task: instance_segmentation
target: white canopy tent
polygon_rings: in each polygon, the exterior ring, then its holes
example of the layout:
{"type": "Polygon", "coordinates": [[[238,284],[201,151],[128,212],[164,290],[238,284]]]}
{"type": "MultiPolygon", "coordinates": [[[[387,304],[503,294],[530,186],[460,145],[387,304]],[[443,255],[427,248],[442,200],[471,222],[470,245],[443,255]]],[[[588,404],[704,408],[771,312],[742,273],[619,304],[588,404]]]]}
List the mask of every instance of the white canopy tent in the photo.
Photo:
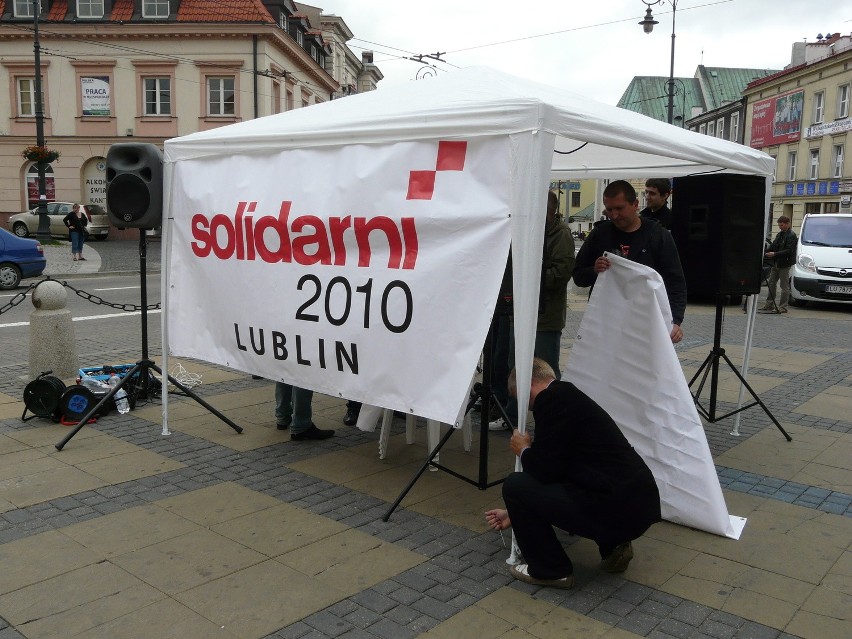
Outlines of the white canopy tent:
{"type": "MultiPolygon", "coordinates": [[[[491,318],[510,242],[513,248],[516,351],[519,390],[529,387],[538,297],[537,275],[540,267],[546,193],[551,179],[670,177],[717,172],[765,176],[769,184],[775,160],[751,148],[691,132],[557,88],[531,82],[488,68],[469,68],[454,73],[168,140],[165,145],[164,295],[164,353],[192,356],[343,397],[453,423],[466,394],[491,318]],[[265,211],[287,223],[290,203],[317,216],[378,210],[394,220],[409,215],[419,232],[418,280],[409,282],[416,309],[408,337],[390,334],[380,357],[369,358],[374,326],[336,326],[338,371],[325,363],[298,367],[291,352],[283,358],[260,357],[254,342],[264,319],[287,333],[293,325],[302,330],[308,325],[265,313],[270,298],[285,297],[297,290],[281,265],[257,264],[244,254],[229,262],[223,258],[235,241],[243,241],[242,212],[265,211]],[[434,172],[435,200],[429,201],[414,188],[414,170],[407,191],[390,176],[401,162],[417,170],[446,142],[467,144],[463,165],[443,164],[440,148],[434,172]],[[340,344],[356,344],[364,355],[357,376],[341,369],[340,344]],[[254,325],[221,312],[229,303],[251,313],[254,325]],[[214,214],[237,209],[235,220],[216,226],[214,214]],[[201,326],[215,319],[198,320],[198,312],[209,311],[222,326],[201,326]],[[464,236],[477,236],[470,244],[454,245],[464,236]]],[[[378,260],[368,262],[367,270],[355,271],[341,261],[340,272],[355,285],[366,272],[379,279],[378,260]]],[[[529,393],[519,392],[520,427],[524,427],[529,393]]],[[[315,243],[314,262],[322,248],[317,231],[310,239],[315,243]]],[[[293,276],[322,279],[306,267],[293,276]]],[[[390,307],[397,298],[384,289],[390,307]]],[[[354,238],[345,236],[346,247],[354,248],[354,238]]],[[[325,345],[327,334],[316,334],[320,344],[325,345]]]]}

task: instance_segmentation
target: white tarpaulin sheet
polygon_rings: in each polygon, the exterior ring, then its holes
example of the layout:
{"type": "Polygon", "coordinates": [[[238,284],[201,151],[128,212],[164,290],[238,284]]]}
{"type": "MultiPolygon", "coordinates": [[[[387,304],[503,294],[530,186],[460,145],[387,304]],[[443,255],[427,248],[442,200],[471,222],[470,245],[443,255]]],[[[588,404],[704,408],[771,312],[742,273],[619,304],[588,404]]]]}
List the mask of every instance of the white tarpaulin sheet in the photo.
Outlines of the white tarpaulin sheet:
{"type": "MultiPolygon", "coordinates": [[[[175,163],[172,176],[168,324],[171,354],[201,359],[330,394],[452,423],[465,400],[492,314],[503,271],[511,236],[509,174],[513,156],[509,136],[470,141],[439,141],[289,150],[279,152],[202,158],[175,163]]],[[[534,231],[541,238],[544,207],[534,231]]]]}
{"type": "Polygon", "coordinates": [[[571,351],[563,377],[588,394],[610,414],[633,446],[651,468],[660,491],[662,515],[666,520],[737,539],[745,523],[745,519],[729,516],[701,421],[670,338],[671,314],[662,279],[654,270],[623,258],[607,254],[613,266],[598,277],[571,351]]]}

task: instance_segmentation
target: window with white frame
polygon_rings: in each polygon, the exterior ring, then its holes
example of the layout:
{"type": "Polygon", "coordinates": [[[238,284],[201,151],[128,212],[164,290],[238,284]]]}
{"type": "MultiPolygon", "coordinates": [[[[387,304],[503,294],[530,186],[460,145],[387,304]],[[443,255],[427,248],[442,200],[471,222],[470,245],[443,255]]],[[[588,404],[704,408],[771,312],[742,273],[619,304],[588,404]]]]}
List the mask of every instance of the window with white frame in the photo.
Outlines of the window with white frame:
{"type": "MultiPolygon", "coordinates": [[[[33,4],[32,0],[14,0],[14,17],[19,18],[30,18],[34,17],[33,10],[33,4]]],[[[40,13],[43,13],[43,3],[39,2],[40,9],[40,13]]]]}
{"type": "Polygon", "coordinates": [[[775,163],[774,165],[773,176],[773,180],[777,180],[777,155],[770,155],[770,156],[775,163]]]}
{"type": "Polygon", "coordinates": [[[35,78],[31,77],[19,77],[17,80],[17,115],[20,117],[34,117],[36,106],[35,83],[35,78]]]}
{"type": "Polygon", "coordinates": [[[813,123],[815,124],[822,123],[824,118],[825,104],[825,94],[823,90],[814,94],[814,100],[813,123]]]}
{"type": "Polygon", "coordinates": [[[104,0],[77,0],[77,18],[102,18],[104,15],[104,0]]]}
{"type": "Polygon", "coordinates": [[[713,122],[708,122],[707,125],[707,135],[715,137],[715,123],[713,122]]]}
{"type": "Polygon", "coordinates": [[[724,138],[724,118],[719,118],[716,122],[716,134],[718,138],[724,138]]]}
{"type": "Polygon", "coordinates": [[[304,39],[303,32],[297,28],[296,31],[296,39],[297,43],[300,47],[304,45],[304,39]]]}
{"type": "Polygon", "coordinates": [[[208,104],[208,115],[214,116],[235,115],[234,93],[235,89],[235,81],[234,77],[208,77],[207,82],[208,104]]]}
{"type": "Polygon", "coordinates": [[[794,181],[796,177],[797,153],[794,151],[790,151],[788,154],[788,164],[787,181],[794,181]]]}
{"type": "Polygon", "coordinates": [[[287,31],[288,27],[288,22],[287,15],[283,9],[279,9],[279,19],[278,23],[279,27],[285,31],[287,31]]]}
{"type": "Polygon", "coordinates": [[[737,142],[739,138],[739,126],[740,114],[737,112],[731,114],[730,122],[729,141],[737,142]]]}
{"type": "Polygon", "coordinates": [[[843,176],[844,145],[841,144],[833,146],[832,163],[832,177],[839,178],[843,176]]]}
{"type": "Polygon", "coordinates": [[[837,114],[837,118],[843,118],[848,117],[849,113],[850,89],[850,84],[846,84],[838,87],[837,114]]]}
{"type": "Polygon", "coordinates": [[[143,0],[142,5],[142,18],[153,18],[164,19],[169,17],[169,0],[143,0]]]}
{"type": "Polygon", "coordinates": [[[820,153],[819,149],[810,149],[809,177],[809,179],[814,180],[818,178],[819,162],[819,157],[820,153]]]}
{"type": "Polygon", "coordinates": [[[707,127],[706,123],[701,123],[699,126],[698,132],[701,134],[706,134],[706,131],[707,127]]]}
{"type": "Polygon", "coordinates": [[[143,79],[144,109],[144,115],[150,116],[171,115],[171,79],[168,77],[151,77],[143,79]]]}

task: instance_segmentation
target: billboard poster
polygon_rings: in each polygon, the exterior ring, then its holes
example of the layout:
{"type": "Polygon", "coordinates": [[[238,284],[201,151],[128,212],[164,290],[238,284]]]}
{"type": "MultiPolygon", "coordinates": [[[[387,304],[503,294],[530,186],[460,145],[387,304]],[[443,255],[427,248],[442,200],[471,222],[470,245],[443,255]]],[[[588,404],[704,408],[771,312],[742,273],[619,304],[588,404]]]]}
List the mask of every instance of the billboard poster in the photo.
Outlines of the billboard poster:
{"type": "Polygon", "coordinates": [[[751,148],[761,148],[778,144],[796,141],[800,139],[802,126],[802,115],[804,99],[804,90],[794,92],[758,101],[752,105],[752,127],[750,144],[751,148]]]}
{"type": "Polygon", "coordinates": [[[81,94],[82,116],[111,116],[109,77],[103,76],[98,77],[81,77],[81,94]]]}

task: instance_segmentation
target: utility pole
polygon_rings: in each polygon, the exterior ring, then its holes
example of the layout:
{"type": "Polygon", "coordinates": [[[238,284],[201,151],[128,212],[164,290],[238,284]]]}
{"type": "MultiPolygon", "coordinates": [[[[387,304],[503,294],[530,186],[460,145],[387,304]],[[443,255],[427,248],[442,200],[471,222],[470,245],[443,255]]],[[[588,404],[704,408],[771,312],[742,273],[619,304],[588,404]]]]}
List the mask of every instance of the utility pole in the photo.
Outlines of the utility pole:
{"type": "MultiPolygon", "coordinates": [[[[44,117],[42,95],[40,59],[39,22],[41,7],[41,0],[33,0],[34,22],[34,47],[35,69],[34,85],[35,93],[36,143],[41,149],[45,146],[44,131],[44,117]]],[[[47,210],[45,175],[46,162],[36,162],[38,174],[38,187],[39,199],[38,206],[39,224],[36,236],[42,240],[50,239],[50,225],[47,210]]]]}

